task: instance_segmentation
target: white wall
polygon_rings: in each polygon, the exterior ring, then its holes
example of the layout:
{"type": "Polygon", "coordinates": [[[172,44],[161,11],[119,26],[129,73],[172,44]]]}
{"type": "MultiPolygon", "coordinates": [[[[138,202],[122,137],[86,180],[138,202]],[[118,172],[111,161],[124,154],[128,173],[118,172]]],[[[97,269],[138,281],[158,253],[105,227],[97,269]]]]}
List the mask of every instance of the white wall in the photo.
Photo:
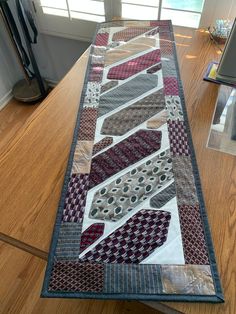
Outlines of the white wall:
{"type": "Polygon", "coordinates": [[[5,27],[1,18],[0,16],[0,108],[4,106],[6,102],[10,101],[11,95],[11,91],[13,86],[22,76],[11,46],[5,27]]]}
{"type": "Polygon", "coordinates": [[[51,81],[56,82],[60,81],[86,49],[87,49],[90,43],[76,40],[43,34],[40,34],[38,40],[38,44],[34,46],[34,51],[41,74],[45,78],[51,81]]]}

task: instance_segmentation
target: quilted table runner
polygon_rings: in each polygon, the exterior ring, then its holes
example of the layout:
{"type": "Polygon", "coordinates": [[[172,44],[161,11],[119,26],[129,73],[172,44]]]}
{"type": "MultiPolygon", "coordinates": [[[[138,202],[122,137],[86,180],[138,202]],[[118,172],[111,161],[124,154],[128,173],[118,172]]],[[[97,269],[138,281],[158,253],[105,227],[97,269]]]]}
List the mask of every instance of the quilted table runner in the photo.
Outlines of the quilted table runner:
{"type": "Polygon", "coordinates": [[[178,67],[172,26],[170,21],[119,21],[99,24],[91,49],[89,62],[69,160],[55,225],[42,294],[46,297],[159,300],[223,302],[223,298],[214,255],[188,122],[178,67]]]}

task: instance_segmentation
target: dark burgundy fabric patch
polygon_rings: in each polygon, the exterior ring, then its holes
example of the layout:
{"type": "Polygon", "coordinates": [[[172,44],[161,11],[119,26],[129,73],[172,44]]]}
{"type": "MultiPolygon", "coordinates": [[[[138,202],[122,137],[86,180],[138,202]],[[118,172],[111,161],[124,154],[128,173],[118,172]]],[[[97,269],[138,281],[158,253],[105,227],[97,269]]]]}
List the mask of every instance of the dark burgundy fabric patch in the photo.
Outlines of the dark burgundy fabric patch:
{"type": "Polygon", "coordinates": [[[82,252],[103,235],[105,224],[103,223],[95,223],[90,226],[82,233],[81,238],[80,248],[80,252],[82,252]]]}
{"type": "Polygon", "coordinates": [[[90,177],[90,182],[89,187],[92,188],[99,184],[120,171],[146,157],[160,149],[161,143],[162,134],[160,131],[140,130],[133,134],[104,152],[96,156],[92,159],[90,177]]]}
{"type": "Polygon", "coordinates": [[[209,261],[207,249],[205,239],[199,207],[199,205],[192,206],[186,205],[178,206],[179,212],[180,222],[182,237],[184,251],[185,263],[188,264],[205,265],[209,265],[209,261]]]}
{"type": "Polygon", "coordinates": [[[97,46],[106,46],[108,44],[109,34],[110,33],[100,33],[96,35],[96,37],[94,45],[97,46]]]}
{"type": "Polygon", "coordinates": [[[128,61],[118,65],[111,68],[108,72],[107,78],[109,79],[124,80],[142,71],[159,62],[160,62],[161,52],[160,54],[160,49],[157,49],[136,58],[134,58],[128,61]]]}
{"type": "Polygon", "coordinates": [[[89,175],[85,174],[72,174],[68,186],[68,188],[65,200],[63,214],[61,219],[65,222],[82,222],[83,220],[83,216],[86,202],[86,198],[89,184],[89,175]]]}
{"type": "Polygon", "coordinates": [[[185,125],[183,121],[172,121],[168,120],[167,122],[169,134],[170,146],[170,150],[173,156],[189,156],[190,154],[190,148],[188,143],[188,139],[185,125]]]}
{"type": "Polygon", "coordinates": [[[79,133],[78,136],[78,140],[89,141],[90,141],[94,140],[96,125],[97,118],[97,114],[98,112],[96,108],[83,108],[81,116],[79,133]]]}

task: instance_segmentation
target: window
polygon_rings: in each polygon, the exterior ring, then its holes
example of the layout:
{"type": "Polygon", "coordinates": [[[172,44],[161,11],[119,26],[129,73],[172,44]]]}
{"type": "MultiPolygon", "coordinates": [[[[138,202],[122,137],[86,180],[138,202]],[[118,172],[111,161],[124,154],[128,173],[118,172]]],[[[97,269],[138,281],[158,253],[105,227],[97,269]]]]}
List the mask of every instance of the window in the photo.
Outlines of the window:
{"type": "Polygon", "coordinates": [[[53,35],[70,38],[88,41],[91,41],[96,28],[97,23],[105,21],[105,17],[104,0],[84,0],[80,1],[76,0],[35,0],[31,2],[34,9],[37,24],[39,28],[40,32],[53,35]]]}
{"type": "Polygon", "coordinates": [[[104,5],[103,1],[99,0],[85,0],[81,1],[75,0],[41,0],[40,3],[41,7],[44,14],[48,14],[61,16],[78,19],[92,21],[97,22],[101,22],[105,21],[105,14],[104,5]]]}
{"type": "Polygon", "coordinates": [[[161,1],[157,0],[122,0],[122,17],[134,19],[134,18],[141,19],[156,19],[160,16],[161,19],[171,19],[174,25],[178,25],[196,28],[198,27],[200,22],[201,14],[203,8],[204,0],[165,0],[161,1]],[[160,4],[160,10],[158,9],[160,4]]]}
{"type": "Polygon", "coordinates": [[[233,18],[236,14],[236,2],[233,0],[216,1],[210,0],[27,0],[32,2],[39,30],[44,33],[70,38],[88,41],[92,40],[96,27],[97,23],[100,22],[112,20],[113,17],[121,17],[125,19],[138,19],[142,20],[157,19],[171,19],[174,25],[178,25],[196,28],[201,27],[207,27],[214,24],[215,19],[220,18],[233,18]]]}

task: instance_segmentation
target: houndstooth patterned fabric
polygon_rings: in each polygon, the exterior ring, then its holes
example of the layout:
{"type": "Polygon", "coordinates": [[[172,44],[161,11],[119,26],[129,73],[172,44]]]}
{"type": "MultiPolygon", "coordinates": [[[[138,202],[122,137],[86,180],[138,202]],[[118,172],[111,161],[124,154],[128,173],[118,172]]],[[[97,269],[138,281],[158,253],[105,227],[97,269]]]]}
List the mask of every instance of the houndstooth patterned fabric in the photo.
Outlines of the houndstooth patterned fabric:
{"type": "Polygon", "coordinates": [[[89,176],[85,174],[72,174],[68,186],[67,194],[66,195],[62,219],[65,222],[83,222],[84,207],[85,209],[87,190],[88,192],[89,180],[89,176]]]}
{"type": "Polygon", "coordinates": [[[159,211],[146,209],[142,209],[132,217],[124,223],[122,227],[118,228],[115,232],[111,233],[108,237],[103,240],[90,251],[85,254],[80,260],[86,262],[84,261],[92,262],[92,261],[108,263],[139,263],[142,261],[152,253],[154,249],[163,245],[167,238],[169,224],[171,217],[171,213],[164,211],[159,211]]]}
{"type": "Polygon", "coordinates": [[[172,121],[168,120],[168,126],[170,145],[170,149],[173,156],[177,156],[176,155],[180,156],[184,155],[185,156],[189,156],[190,154],[190,150],[187,137],[186,128],[183,121],[172,121]]]}

